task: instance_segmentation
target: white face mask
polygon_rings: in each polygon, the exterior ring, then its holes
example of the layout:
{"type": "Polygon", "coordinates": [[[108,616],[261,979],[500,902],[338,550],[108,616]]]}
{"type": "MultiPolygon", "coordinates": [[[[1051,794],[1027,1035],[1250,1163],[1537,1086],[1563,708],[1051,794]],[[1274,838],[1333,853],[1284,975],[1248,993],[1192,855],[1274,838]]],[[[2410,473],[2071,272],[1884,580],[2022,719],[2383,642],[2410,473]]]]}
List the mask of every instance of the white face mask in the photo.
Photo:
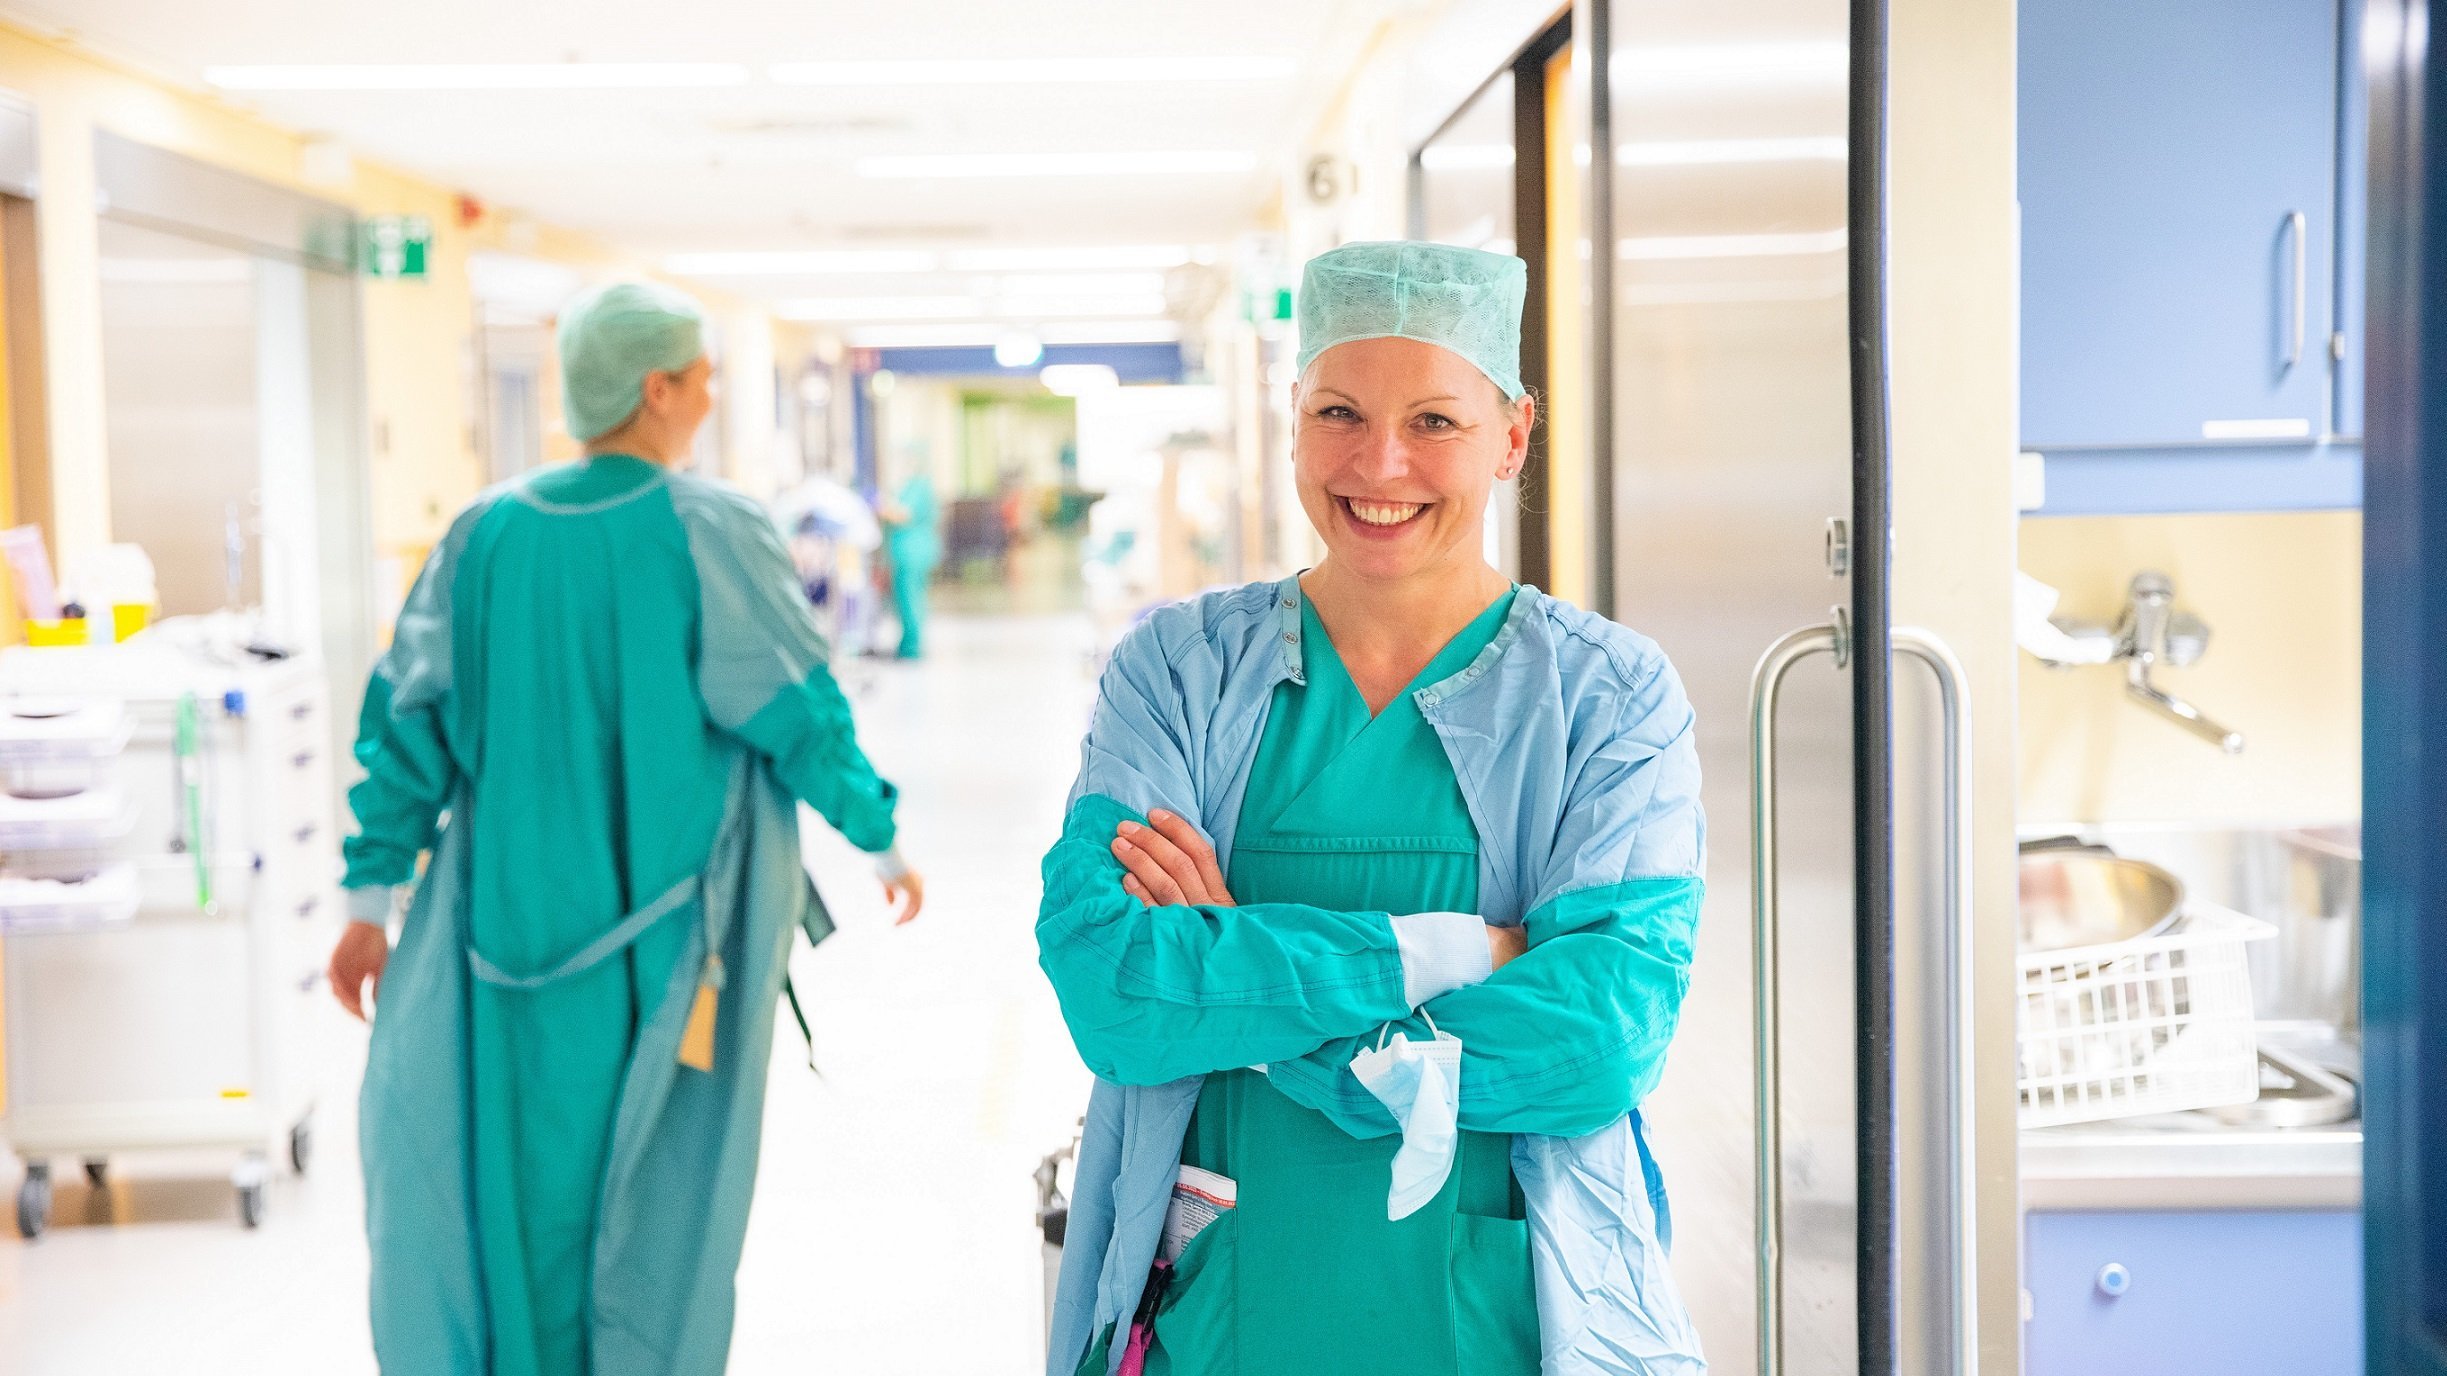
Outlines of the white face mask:
{"type": "Polygon", "coordinates": [[[1440,1192],[1454,1165],[1458,1139],[1457,1115],[1463,1043],[1435,1028],[1431,1018],[1432,1041],[1417,1042],[1397,1032],[1389,1043],[1356,1055],[1349,1067],[1364,1087],[1391,1111],[1403,1130],[1403,1143],[1393,1162],[1387,1217],[1397,1221],[1419,1210],[1440,1192]]]}

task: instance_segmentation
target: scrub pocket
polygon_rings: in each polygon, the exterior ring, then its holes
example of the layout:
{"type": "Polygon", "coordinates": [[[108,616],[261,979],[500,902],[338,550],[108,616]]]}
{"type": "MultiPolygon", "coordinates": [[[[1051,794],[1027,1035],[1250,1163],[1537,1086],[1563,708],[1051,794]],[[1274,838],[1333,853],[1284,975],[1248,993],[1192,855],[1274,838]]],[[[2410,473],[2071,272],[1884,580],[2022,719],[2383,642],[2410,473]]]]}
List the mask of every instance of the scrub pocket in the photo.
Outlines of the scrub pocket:
{"type": "Polygon", "coordinates": [[[1174,1278],[1159,1306],[1154,1324],[1155,1339],[1146,1364],[1147,1376],[1229,1376],[1238,1370],[1237,1341],[1234,1325],[1237,1312],[1237,1211],[1224,1211],[1192,1240],[1178,1261],[1174,1278]]]}
{"type": "Polygon", "coordinates": [[[1539,1329],[1527,1221],[1458,1213],[1451,1217],[1449,1239],[1452,1316],[1456,1356],[1455,1370],[1470,1376],[1537,1376],[1540,1360],[1539,1329]]]}

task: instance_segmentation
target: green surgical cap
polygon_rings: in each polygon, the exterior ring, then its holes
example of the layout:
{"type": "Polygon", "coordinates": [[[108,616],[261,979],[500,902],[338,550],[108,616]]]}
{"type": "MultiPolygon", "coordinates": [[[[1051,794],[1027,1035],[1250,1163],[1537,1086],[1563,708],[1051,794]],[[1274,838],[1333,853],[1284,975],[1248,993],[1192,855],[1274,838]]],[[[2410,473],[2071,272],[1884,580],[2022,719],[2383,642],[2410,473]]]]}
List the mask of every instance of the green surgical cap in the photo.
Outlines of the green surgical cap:
{"type": "Polygon", "coordinates": [[[1433,243],[1398,241],[1348,243],[1310,260],[1305,267],[1297,308],[1300,349],[1295,366],[1302,374],[1319,355],[1338,344],[1373,338],[1402,337],[1444,347],[1477,367],[1500,388],[1508,400],[1520,398],[1526,390],[1519,376],[1521,323],[1527,285],[1526,264],[1519,257],[1433,243]]]}
{"type": "Polygon", "coordinates": [[[643,380],[648,373],[684,370],[704,354],[701,310],[688,296],[667,287],[624,281],[586,291],[566,306],[559,317],[558,347],[562,371],[563,410],[570,435],[588,442],[621,426],[641,405],[643,380]]]}

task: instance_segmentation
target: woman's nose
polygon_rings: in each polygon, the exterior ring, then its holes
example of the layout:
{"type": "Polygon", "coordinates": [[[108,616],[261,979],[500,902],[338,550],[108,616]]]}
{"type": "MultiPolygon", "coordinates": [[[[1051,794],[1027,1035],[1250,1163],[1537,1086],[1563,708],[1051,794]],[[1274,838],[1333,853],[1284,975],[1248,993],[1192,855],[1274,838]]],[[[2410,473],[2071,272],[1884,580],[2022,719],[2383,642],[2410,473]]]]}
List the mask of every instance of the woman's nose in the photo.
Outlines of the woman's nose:
{"type": "Polygon", "coordinates": [[[1358,475],[1372,483],[1384,482],[1406,475],[1410,467],[1406,443],[1398,430],[1389,429],[1371,433],[1353,461],[1358,475]]]}

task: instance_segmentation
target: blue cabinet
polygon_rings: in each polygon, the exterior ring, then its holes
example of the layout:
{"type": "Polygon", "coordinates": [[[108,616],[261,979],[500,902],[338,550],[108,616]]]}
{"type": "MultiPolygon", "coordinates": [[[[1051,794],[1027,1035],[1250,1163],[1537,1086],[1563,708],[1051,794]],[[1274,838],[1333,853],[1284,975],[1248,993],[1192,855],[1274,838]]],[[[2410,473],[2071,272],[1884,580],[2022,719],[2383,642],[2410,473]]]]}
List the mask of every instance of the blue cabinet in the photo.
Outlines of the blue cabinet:
{"type": "Polygon", "coordinates": [[[2026,1376],[2363,1376],[2361,1216],[2353,1211],[2031,1212],[2025,1219],[2025,1283],[2030,1311],[2024,1337],[2026,1376]]]}
{"type": "Polygon", "coordinates": [[[2023,436],[2027,448],[2317,439],[2329,429],[2338,145],[2338,0],[2029,0],[2020,7],[2019,180],[2023,228],[2023,436]]]}

